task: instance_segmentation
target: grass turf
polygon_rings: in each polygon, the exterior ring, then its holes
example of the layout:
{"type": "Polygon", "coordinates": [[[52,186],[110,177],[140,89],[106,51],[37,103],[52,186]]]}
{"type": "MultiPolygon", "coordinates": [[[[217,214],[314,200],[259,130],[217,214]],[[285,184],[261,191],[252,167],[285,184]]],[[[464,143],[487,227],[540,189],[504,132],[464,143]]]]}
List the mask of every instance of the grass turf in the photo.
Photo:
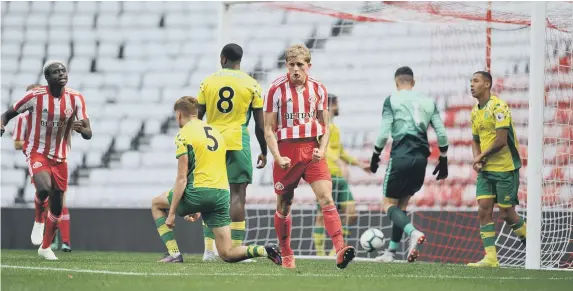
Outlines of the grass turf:
{"type": "Polygon", "coordinates": [[[573,272],[561,271],[535,271],[519,269],[479,269],[458,265],[427,264],[423,263],[411,264],[400,263],[386,264],[366,262],[354,262],[345,270],[336,269],[334,260],[297,260],[297,269],[289,270],[278,267],[266,259],[258,259],[256,263],[246,263],[230,264],[222,262],[203,263],[200,256],[186,255],[184,264],[161,264],[155,262],[161,254],[139,253],[88,252],[75,251],[71,253],[56,252],[60,260],[55,262],[44,261],[38,257],[35,250],[1,250],[1,278],[2,290],[55,290],[59,291],[64,290],[189,290],[194,287],[200,290],[230,290],[234,291],[251,290],[295,291],[308,290],[399,290],[403,291],[416,290],[446,290],[481,291],[568,290],[573,284],[573,272]]]}

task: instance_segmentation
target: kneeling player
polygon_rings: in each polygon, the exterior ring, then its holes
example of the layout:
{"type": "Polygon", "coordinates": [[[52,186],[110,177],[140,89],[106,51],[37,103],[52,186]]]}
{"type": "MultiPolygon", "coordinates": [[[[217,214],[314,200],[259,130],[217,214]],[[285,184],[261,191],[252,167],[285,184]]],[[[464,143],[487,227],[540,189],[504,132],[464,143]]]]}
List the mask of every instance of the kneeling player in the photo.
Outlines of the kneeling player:
{"type": "Polygon", "coordinates": [[[371,169],[373,173],[377,171],[381,153],[391,131],[393,140],[390,158],[383,186],[384,201],[383,209],[393,223],[392,237],[389,248],[384,254],[376,259],[380,261],[392,261],[403,233],[406,232],[410,237],[410,246],[408,254],[408,262],[414,262],[418,255],[418,247],[425,242],[426,236],[415,228],[405,213],[410,198],[422,187],[426,173],[427,159],[430,153],[427,137],[427,131],[430,123],[437,134],[440,151],[439,163],[432,174],[438,173],[437,180],[444,179],[448,176],[447,157],[448,142],[444,125],[441,119],[434,100],[412,90],[415,84],[413,71],[408,67],[400,67],[395,74],[397,92],[386,98],[383,107],[383,117],[381,131],[376,142],[374,151],[371,161],[371,169]]]}
{"type": "Polygon", "coordinates": [[[190,221],[195,221],[201,214],[206,225],[211,228],[215,236],[215,243],[220,257],[227,262],[236,262],[255,257],[267,257],[276,264],[281,265],[282,260],[278,246],[274,244],[270,244],[264,247],[260,246],[242,246],[232,247],[229,210],[230,196],[225,162],[226,148],[222,137],[218,131],[197,118],[198,110],[198,102],[194,97],[181,97],[175,104],[174,108],[176,119],[181,129],[177,135],[175,141],[177,147],[176,154],[178,161],[178,172],[174,188],[168,192],[154,198],[152,202],[152,214],[160,235],[168,250],[169,254],[160,262],[182,262],[183,258],[178,249],[172,229],[175,223],[175,214],[184,217],[190,221]]]}

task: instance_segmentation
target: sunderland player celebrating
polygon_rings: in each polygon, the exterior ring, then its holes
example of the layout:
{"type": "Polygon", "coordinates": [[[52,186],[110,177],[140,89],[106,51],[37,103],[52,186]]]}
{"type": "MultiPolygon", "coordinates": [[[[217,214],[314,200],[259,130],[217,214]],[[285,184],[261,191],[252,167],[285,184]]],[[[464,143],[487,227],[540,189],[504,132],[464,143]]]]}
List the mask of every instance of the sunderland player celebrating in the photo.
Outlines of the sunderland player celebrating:
{"type": "Polygon", "coordinates": [[[329,137],[329,120],[327,100],[327,91],[324,85],[315,79],[307,75],[310,68],[311,55],[308,49],[303,45],[293,45],[286,51],[286,62],[288,73],[280,77],[273,82],[265,99],[264,112],[265,138],[274,158],[273,176],[275,192],[277,196],[277,205],[274,221],[274,225],[280,244],[283,256],[283,266],[287,268],[296,268],[293,251],[290,245],[290,239],[292,224],[290,212],[294,191],[301,178],[305,179],[311,186],[322,209],[325,227],[332,240],[337,253],[337,267],[343,269],[355,258],[355,249],[350,246],[345,246],[342,231],[342,224],[335,204],[332,198],[332,182],[324,156],[327,148],[329,137]]]}
{"type": "Polygon", "coordinates": [[[5,125],[18,114],[29,111],[30,119],[27,127],[29,133],[23,146],[35,186],[38,200],[43,202],[48,196],[50,200],[50,209],[47,215],[46,227],[38,254],[48,260],[58,260],[50,247],[62,216],[63,194],[67,189],[68,171],[66,159],[68,152],[68,143],[72,129],[80,133],[84,139],[91,139],[92,133],[84,99],[81,93],[65,87],[68,77],[67,70],[62,62],[50,61],[44,66],[43,70],[48,86],[43,86],[27,92],[25,96],[1,115],[1,131],[3,135],[5,125]]]}
{"type": "Polygon", "coordinates": [[[191,222],[195,222],[201,214],[206,225],[211,228],[215,236],[215,243],[220,257],[227,262],[236,262],[255,257],[267,257],[279,266],[282,262],[278,246],[271,244],[264,247],[260,246],[232,246],[229,211],[229,204],[230,198],[225,159],[226,151],[225,142],[219,131],[197,117],[198,113],[198,102],[195,98],[186,96],[176,101],[174,108],[176,119],[180,129],[175,139],[178,168],[176,180],[174,188],[167,192],[154,198],[152,202],[152,213],[160,236],[167,248],[169,253],[161,262],[183,262],[183,258],[178,249],[172,229],[175,223],[175,214],[182,217],[191,222]]]}
{"type": "Polygon", "coordinates": [[[371,161],[371,170],[374,174],[378,170],[379,157],[391,133],[393,141],[389,162],[383,186],[383,207],[393,224],[392,236],[389,248],[384,254],[376,259],[380,261],[392,261],[403,233],[406,232],[410,237],[410,246],[408,256],[408,262],[414,262],[418,255],[418,247],[425,242],[426,236],[415,228],[405,213],[409,200],[422,187],[426,173],[427,159],[430,153],[427,137],[427,131],[430,124],[437,133],[440,152],[439,162],[432,174],[437,174],[437,180],[445,179],[448,175],[447,156],[448,142],[445,129],[434,100],[412,90],[415,84],[413,71],[408,67],[401,67],[395,73],[395,79],[397,91],[385,99],[383,107],[381,131],[377,139],[371,161]]]}
{"type": "MultiPolygon", "coordinates": [[[[48,205],[48,197],[43,202],[38,200],[38,194],[36,193],[34,197],[35,215],[35,221],[31,235],[31,240],[33,245],[40,245],[42,242],[44,229],[45,215],[45,211],[48,205]]],[[[15,119],[13,132],[12,133],[12,137],[14,141],[14,148],[17,150],[22,150],[27,136],[27,125],[29,124],[30,118],[29,111],[17,115],[15,119]]],[[[69,212],[65,204],[65,199],[63,200],[62,219],[59,228],[60,229],[63,242],[61,248],[65,252],[71,252],[70,237],[70,233],[69,212]]],[[[42,86],[39,84],[32,84],[27,87],[26,92],[42,86]]],[[[51,246],[52,249],[58,249],[57,239],[51,246]]],[[[33,178],[31,182],[33,183],[33,178]]]]}
{"type": "MultiPolygon", "coordinates": [[[[226,161],[228,178],[230,186],[231,202],[230,206],[231,226],[231,234],[233,246],[241,246],[245,236],[245,202],[247,185],[252,183],[252,167],[250,139],[247,127],[252,113],[253,113],[256,126],[255,133],[261,149],[261,153],[258,157],[257,168],[263,168],[266,164],[267,148],[263,130],[263,100],[261,96],[261,88],[257,81],[244,72],[240,71],[240,65],[243,54],[242,48],[236,44],[228,44],[223,47],[220,57],[220,62],[223,69],[209,76],[202,82],[198,96],[199,108],[199,120],[207,113],[207,122],[221,132],[227,146],[226,161]]],[[[203,225],[205,241],[204,261],[214,260],[213,243],[214,235],[210,228],[203,225]]]]}
{"type": "MultiPolygon", "coordinates": [[[[346,170],[347,165],[358,166],[366,171],[370,174],[370,169],[369,164],[360,162],[345,151],[340,140],[340,130],[333,121],[333,117],[339,116],[338,97],[329,93],[328,100],[330,123],[329,127],[330,131],[330,138],[326,155],[328,167],[332,178],[333,198],[340,211],[344,216],[343,233],[346,238],[348,235],[348,226],[354,224],[357,219],[354,199],[348,185],[346,170]]],[[[315,221],[315,227],[313,233],[315,248],[318,256],[325,256],[324,241],[324,224],[322,215],[318,211],[315,221]]],[[[333,249],[329,255],[334,256],[337,250],[333,249]]]]}
{"type": "Polygon", "coordinates": [[[491,94],[492,78],[488,72],[479,71],[473,74],[471,81],[471,92],[473,97],[477,99],[478,103],[472,110],[471,114],[472,132],[473,137],[472,148],[474,157],[473,168],[478,174],[476,188],[476,193],[478,201],[478,216],[480,224],[480,232],[486,254],[482,260],[468,265],[478,267],[499,267],[497,256],[495,242],[496,234],[493,219],[493,207],[496,202],[499,208],[500,217],[507,222],[525,246],[526,226],[524,221],[516,212],[514,207],[518,204],[519,170],[521,166],[521,160],[519,154],[519,145],[508,104],[491,94]]]}

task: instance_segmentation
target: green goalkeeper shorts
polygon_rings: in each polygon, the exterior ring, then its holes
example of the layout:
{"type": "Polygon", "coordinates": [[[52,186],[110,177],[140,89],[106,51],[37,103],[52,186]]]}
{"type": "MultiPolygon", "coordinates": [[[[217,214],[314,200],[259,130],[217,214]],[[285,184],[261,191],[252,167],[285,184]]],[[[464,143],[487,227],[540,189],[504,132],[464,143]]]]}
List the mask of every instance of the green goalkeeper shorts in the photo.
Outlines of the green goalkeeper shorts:
{"type": "MultiPolygon", "coordinates": [[[[343,177],[335,176],[331,176],[332,180],[332,195],[334,203],[337,205],[338,209],[348,203],[355,201],[349,187],[348,182],[343,177]]],[[[321,209],[319,204],[318,206],[318,210],[321,209]]]]}
{"type": "Polygon", "coordinates": [[[519,169],[508,172],[494,172],[482,171],[478,173],[476,188],[476,193],[477,199],[493,198],[495,203],[497,203],[499,207],[506,208],[514,206],[519,204],[518,196],[519,184],[519,169]]]}
{"type": "MultiPolygon", "coordinates": [[[[229,225],[231,221],[229,212],[230,202],[230,195],[229,191],[224,189],[202,188],[195,188],[191,189],[185,189],[183,196],[176,210],[178,216],[183,217],[190,214],[201,213],[203,221],[206,225],[212,228],[222,227],[229,225]]],[[[170,205],[173,197],[173,189],[170,189],[168,196],[168,200],[170,205]]]]}
{"type": "Polygon", "coordinates": [[[226,160],[228,180],[230,184],[239,184],[246,183],[251,184],[252,182],[253,168],[252,163],[250,143],[250,137],[246,129],[247,128],[243,128],[242,139],[242,150],[227,151],[226,156],[226,160]]]}

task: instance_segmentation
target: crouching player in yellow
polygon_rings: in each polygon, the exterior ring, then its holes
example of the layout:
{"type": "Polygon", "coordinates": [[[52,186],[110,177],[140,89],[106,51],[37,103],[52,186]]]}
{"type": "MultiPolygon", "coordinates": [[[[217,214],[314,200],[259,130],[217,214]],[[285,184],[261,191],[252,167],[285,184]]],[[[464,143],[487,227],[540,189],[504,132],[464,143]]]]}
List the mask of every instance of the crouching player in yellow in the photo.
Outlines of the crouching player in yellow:
{"type": "Polygon", "coordinates": [[[283,265],[279,247],[273,243],[265,246],[232,246],[229,209],[230,199],[225,157],[226,153],[226,147],[220,132],[198,118],[198,101],[192,97],[185,96],[177,100],[174,106],[175,116],[180,129],[175,139],[176,149],[176,156],[178,160],[177,178],[173,189],[156,197],[152,201],[152,213],[160,236],[167,248],[169,254],[160,261],[167,263],[184,262],[174,237],[175,214],[191,222],[196,221],[201,215],[205,224],[211,228],[215,237],[215,244],[220,257],[227,262],[236,262],[255,257],[267,257],[278,265],[283,265]]]}
{"type": "MultiPolygon", "coordinates": [[[[349,234],[348,227],[356,222],[357,218],[354,199],[349,187],[345,173],[348,165],[354,166],[358,166],[368,173],[370,172],[368,163],[361,163],[355,158],[351,156],[344,150],[340,137],[340,130],[333,122],[335,116],[339,115],[338,99],[336,95],[328,94],[328,107],[331,120],[329,127],[331,133],[327,150],[326,157],[328,166],[332,179],[332,191],[333,199],[337,206],[342,217],[344,215],[343,224],[343,233],[346,239],[349,234]]],[[[320,211],[320,205],[318,205],[318,209],[315,220],[315,226],[313,232],[314,244],[317,256],[325,256],[325,232],[322,211],[320,211]]],[[[328,256],[335,256],[337,251],[333,248],[328,256]]]]}
{"type": "Polygon", "coordinates": [[[518,150],[519,146],[510,111],[508,104],[491,94],[492,78],[488,72],[480,71],[473,74],[471,81],[471,92],[473,97],[477,99],[478,103],[472,110],[471,117],[473,139],[472,148],[474,158],[473,168],[478,174],[476,186],[476,193],[478,201],[478,217],[480,225],[480,232],[486,254],[482,260],[467,265],[477,267],[499,267],[495,243],[496,237],[495,225],[493,221],[493,204],[498,203],[500,218],[513,228],[514,232],[525,246],[526,240],[526,225],[523,219],[516,213],[515,208],[518,204],[519,170],[521,166],[521,161],[518,150]]]}

